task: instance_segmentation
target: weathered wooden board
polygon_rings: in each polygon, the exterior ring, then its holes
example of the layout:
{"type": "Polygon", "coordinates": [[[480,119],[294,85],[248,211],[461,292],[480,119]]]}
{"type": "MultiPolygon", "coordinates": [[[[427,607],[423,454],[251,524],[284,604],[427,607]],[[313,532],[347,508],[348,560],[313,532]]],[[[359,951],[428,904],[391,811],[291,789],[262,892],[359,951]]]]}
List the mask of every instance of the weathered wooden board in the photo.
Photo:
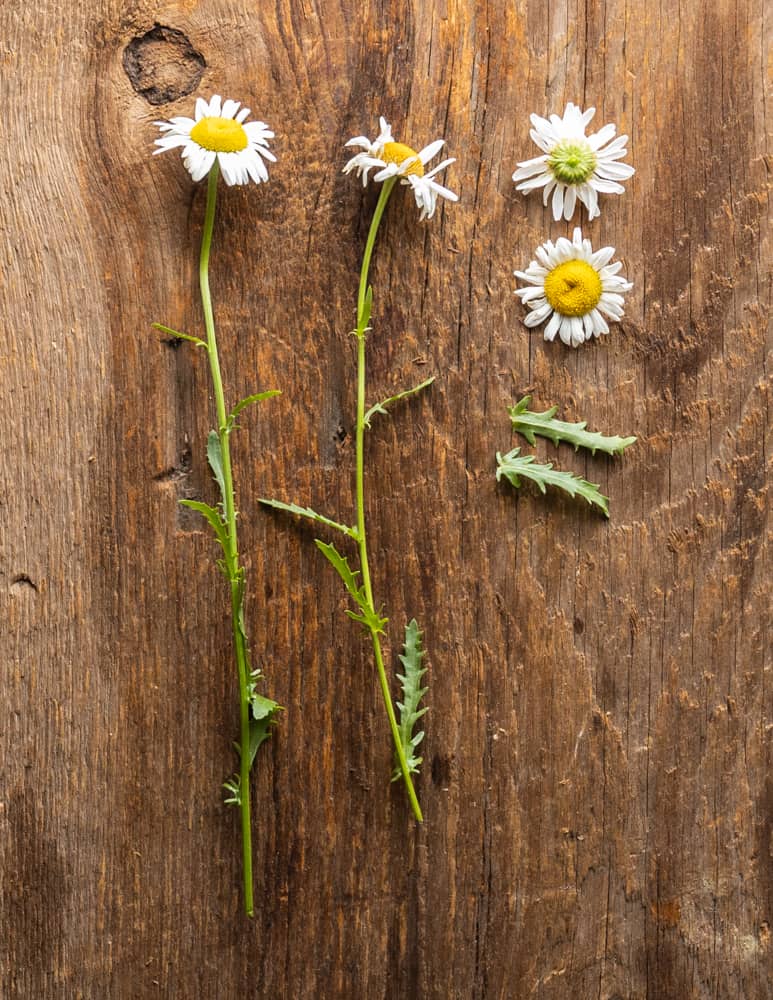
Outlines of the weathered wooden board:
{"type": "Polygon", "coordinates": [[[2,238],[0,392],[5,444],[0,460],[2,673],[0,994],[10,998],[587,998],[773,998],[773,688],[766,547],[770,200],[764,154],[766,34],[761,1],[645,5],[495,0],[107,2],[37,0],[0,9],[2,238]],[[225,595],[209,539],[175,502],[186,495],[215,499],[203,452],[212,412],[204,357],[156,336],[151,321],[200,330],[196,272],[204,197],[173,154],[152,159],[153,119],[189,111],[195,91],[236,96],[275,127],[278,162],[269,185],[222,192],[212,278],[228,392],[284,390],[247,419],[235,447],[253,649],[286,713],[255,774],[258,918],[241,916],[237,816],[221,804],[237,714],[225,595]],[[422,829],[413,824],[399,787],[387,785],[391,751],[367,643],[342,614],[343,596],[305,528],[257,508],[256,496],[274,494],[350,519],[353,499],[353,326],[356,273],[374,198],[341,173],[346,138],[373,129],[380,112],[415,146],[443,134],[456,161],[447,178],[462,199],[420,226],[410,197],[396,197],[377,252],[369,376],[374,395],[435,373],[438,383],[373,429],[367,459],[375,589],[391,615],[391,665],[404,620],[415,614],[425,629],[430,665],[422,829]],[[532,155],[527,113],[560,111],[572,99],[629,133],[636,174],[623,198],[607,198],[589,235],[616,247],[635,286],[624,323],[602,342],[573,352],[525,331],[512,275],[546,236],[569,232],[509,180],[516,161],[532,155]],[[558,452],[559,463],[601,483],[612,502],[609,524],[583,505],[495,485],[494,452],[511,446],[506,408],[525,391],[598,429],[641,435],[622,461],[558,452]]]}

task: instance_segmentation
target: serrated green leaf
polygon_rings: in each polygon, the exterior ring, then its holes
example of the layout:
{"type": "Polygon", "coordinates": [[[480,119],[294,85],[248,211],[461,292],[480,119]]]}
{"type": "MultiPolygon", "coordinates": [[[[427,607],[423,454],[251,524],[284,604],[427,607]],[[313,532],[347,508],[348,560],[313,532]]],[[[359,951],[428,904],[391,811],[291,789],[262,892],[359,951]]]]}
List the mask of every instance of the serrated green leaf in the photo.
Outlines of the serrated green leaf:
{"type": "Polygon", "coordinates": [[[228,416],[226,426],[229,432],[232,430],[240,413],[250,405],[281,394],[281,390],[269,390],[263,392],[250,395],[240,400],[228,416]]]}
{"type": "Polygon", "coordinates": [[[375,633],[383,633],[386,624],[388,619],[380,617],[371,606],[367,598],[364,585],[358,586],[359,571],[354,571],[349,567],[347,559],[338,552],[332,544],[325,543],[315,538],[315,544],[336,570],[343,581],[348,592],[360,609],[360,613],[349,610],[344,611],[348,617],[359,622],[375,633]]]}
{"type": "Polygon", "coordinates": [[[274,499],[259,498],[261,504],[318,522],[341,532],[358,541],[358,534],[356,528],[346,526],[317,513],[309,507],[301,507],[293,503],[285,503],[274,499]]]}
{"type": "Polygon", "coordinates": [[[360,571],[352,571],[348,564],[347,558],[340,554],[333,545],[315,538],[315,544],[332,565],[343,581],[348,592],[360,607],[368,607],[364,586],[357,586],[357,577],[360,571]]]}
{"type": "MultiPolygon", "coordinates": [[[[400,711],[399,729],[401,745],[406,761],[408,773],[417,774],[423,758],[414,753],[426,734],[422,731],[414,734],[413,729],[417,722],[426,713],[427,708],[419,708],[419,702],[429,689],[421,686],[421,680],[426,671],[420,664],[426,652],[422,649],[422,634],[414,618],[405,628],[404,652],[399,658],[405,673],[396,675],[402,684],[403,700],[396,703],[400,711]]],[[[397,758],[391,781],[399,780],[403,775],[397,758]]]]}
{"type": "Polygon", "coordinates": [[[547,484],[561,489],[573,497],[580,496],[590,504],[598,506],[607,518],[609,517],[608,500],[599,490],[597,484],[593,484],[568,472],[554,470],[551,462],[544,465],[536,463],[533,455],[520,456],[520,448],[516,448],[504,456],[497,452],[497,467],[496,477],[498,481],[504,476],[514,487],[519,488],[521,484],[520,477],[526,478],[534,482],[544,495],[547,484]]]}
{"type": "Polygon", "coordinates": [[[374,611],[367,605],[359,605],[362,609],[361,614],[348,609],[345,610],[345,614],[351,619],[360,623],[374,633],[383,634],[389,618],[382,617],[374,611]]]}
{"type": "Polygon", "coordinates": [[[598,450],[611,455],[621,453],[638,439],[634,436],[629,437],[609,436],[586,430],[587,422],[570,423],[554,419],[558,407],[554,406],[543,412],[535,412],[527,409],[532,397],[526,395],[513,407],[508,409],[514,430],[521,434],[531,445],[535,445],[535,434],[550,439],[557,447],[561,440],[573,445],[576,451],[581,447],[590,450],[593,455],[598,450]]]}
{"type": "Polygon", "coordinates": [[[179,500],[180,505],[198,512],[203,515],[212,527],[217,539],[223,549],[224,553],[228,553],[228,543],[227,526],[223,521],[219,512],[207,504],[202,502],[191,500],[179,500]]]}
{"type": "Polygon", "coordinates": [[[153,323],[152,327],[172,337],[190,342],[199,347],[208,348],[207,342],[197,337],[180,332],[159,323],[153,323]]]}
{"type": "Polygon", "coordinates": [[[403,399],[414,395],[430,385],[436,380],[434,375],[414,387],[399,393],[375,404],[365,413],[363,420],[364,426],[370,428],[370,419],[377,413],[388,414],[386,407],[403,399]]]}
{"type": "Polygon", "coordinates": [[[218,484],[224,509],[226,504],[226,493],[223,466],[221,442],[217,431],[211,430],[209,433],[207,443],[207,453],[208,461],[215,479],[218,484]]]}

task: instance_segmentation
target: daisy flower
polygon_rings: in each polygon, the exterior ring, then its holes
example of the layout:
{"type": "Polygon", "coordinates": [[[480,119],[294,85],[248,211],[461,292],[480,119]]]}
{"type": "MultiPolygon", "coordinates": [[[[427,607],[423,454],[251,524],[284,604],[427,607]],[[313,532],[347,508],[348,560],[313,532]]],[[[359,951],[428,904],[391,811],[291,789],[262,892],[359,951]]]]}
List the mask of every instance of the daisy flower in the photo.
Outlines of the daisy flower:
{"type": "Polygon", "coordinates": [[[216,159],[227,185],[248,183],[250,179],[257,183],[268,180],[268,172],[264,160],[276,163],[276,158],[268,148],[268,142],[275,134],[261,121],[246,122],[251,110],[240,107],[240,102],[229,100],[221,101],[220,95],[214,95],[209,102],[201,98],[196,99],[194,119],[178,115],[169,121],[155,122],[163,134],[155,143],[154,155],[173,148],[182,147],[183,163],[194,181],[199,181],[208,175],[216,159]]]}
{"type": "Polygon", "coordinates": [[[583,112],[569,101],[562,119],[553,113],[549,121],[534,114],[529,117],[534,127],[530,130],[531,139],[544,151],[544,155],[519,163],[513,177],[519,191],[527,192],[543,187],[543,205],[547,204],[552,191],[552,215],[557,222],[563,216],[567,221],[571,219],[578,198],[585,206],[590,220],[599,215],[598,193],[624,193],[622,183],[634,173],[634,168],[618,161],[627,155],[627,134],[615,138],[616,126],[610,123],[587,137],[584,132],[595,114],[595,107],[583,112]]]}
{"type": "Polygon", "coordinates": [[[401,183],[412,188],[417,205],[421,211],[420,220],[432,218],[436,209],[438,196],[456,202],[459,196],[434,180],[434,176],[454,162],[455,158],[445,159],[426,174],[424,169],[429,160],[436,156],[445,143],[442,139],[436,140],[417,152],[409,146],[394,140],[390,125],[381,116],[379,136],[374,140],[364,136],[354,137],[346,143],[346,147],[358,147],[362,150],[350,159],[343,169],[344,174],[354,171],[362,178],[363,186],[367,185],[372,168],[377,170],[373,177],[376,182],[382,182],[390,178],[399,178],[401,183]]]}
{"type": "Polygon", "coordinates": [[[629,292],[633,285],[618,274],[622,266],[620,262],[610,263],[615,251],[614,247],[605,247],[593,253],[590,240],[583,238],[578,226],[574,231],[572,241],[560,236],[555,245],[549,240],[536,249],[536,260],[531,261],[525,272],[515,271],[515,275],[528,285],[515,291],[530,311],[523,321],[527,327],[534,327],[548,320],[543,339],[553,341],[557,333],[566,345],[576,347],[594,337],[610,332],[605,317],[618,322],[623,316],[623,293],[629,292]]]}

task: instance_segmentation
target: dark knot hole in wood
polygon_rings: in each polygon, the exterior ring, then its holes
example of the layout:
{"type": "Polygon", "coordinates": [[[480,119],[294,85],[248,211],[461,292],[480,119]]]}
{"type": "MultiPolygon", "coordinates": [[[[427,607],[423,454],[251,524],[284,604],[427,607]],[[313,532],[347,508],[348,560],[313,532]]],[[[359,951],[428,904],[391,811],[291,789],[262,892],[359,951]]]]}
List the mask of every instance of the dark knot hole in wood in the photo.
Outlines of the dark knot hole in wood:
{"type": "Polygon", "coordinates": [[[198,87],[207,64],[202,54],[195,49],[185,34],[177,29],[157,24],[143,35],[134,37],[124,49],[123,58],[123,67],[135,91],[152,105],[160,105],[174,101],[195,91],[198,87]]]}

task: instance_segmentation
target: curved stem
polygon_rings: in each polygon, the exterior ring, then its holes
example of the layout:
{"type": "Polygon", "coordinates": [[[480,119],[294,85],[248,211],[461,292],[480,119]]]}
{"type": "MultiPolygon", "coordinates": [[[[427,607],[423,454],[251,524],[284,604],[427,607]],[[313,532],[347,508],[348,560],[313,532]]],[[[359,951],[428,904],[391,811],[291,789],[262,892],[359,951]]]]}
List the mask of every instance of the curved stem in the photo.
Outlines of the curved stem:
{"type": "MultiPolygon", "coordinates": [[[[356,335],[358,339],[357,364],[356,474],[356,497],[358,544],[362,577],[366,597],[372,612],[376,611],[374,603],[368,560],[364,502],[364,445],[366,380],[365,347],[369,311],[366,307],[369,268],[377,233],[387,202],[397,179],[391,178],[384,182],[371,224],[364,253],[359,282],[356,335]]],[[[403,749],[388,683],[378,632],[369,626],[381,689],[402,776],[414,815],[420,823],[424,820],[413,784],[403,749]]]]}
{"type": "Polygon", "coordinates": [[[224,486],[224,509],[228,546],[225,555],[225,563],[231,591],[232,631],[239,683],[240,701],[240,780],[239,784],[242,838],[245,910],[250,917],[254,914],[253,890],[249,775],[250,767],[250,755],[249,708],[247,651],[241,621],[242,589],[239,561],[235,503],[226,408],[218,352],[208,275],[210,250],[214,223],[219,166],[216,160],[208,176],[207,198],[200,258],[199,277],[207,340],[207,348],[215,397],[224,486]]]}

